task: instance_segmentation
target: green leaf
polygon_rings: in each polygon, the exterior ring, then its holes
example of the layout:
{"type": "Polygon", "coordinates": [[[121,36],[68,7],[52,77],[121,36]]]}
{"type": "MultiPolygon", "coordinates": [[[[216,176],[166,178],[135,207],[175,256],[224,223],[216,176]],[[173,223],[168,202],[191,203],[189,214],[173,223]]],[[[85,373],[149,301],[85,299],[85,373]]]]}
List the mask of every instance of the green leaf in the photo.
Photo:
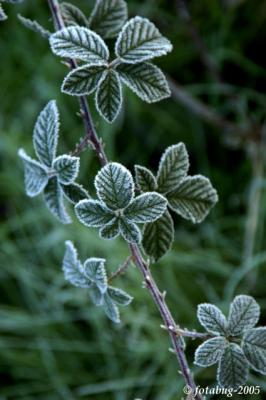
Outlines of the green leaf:
{"type": "Polygon", "coordinates": [[[161,70],[156,66],[150,63],[131,64],[121,64],[117,69],[121,79],[134,93],[144,101],[148,103],[153,103],[169,97],[171,93],[168,83],[165,76],[161,70]]]}
{"type": "Polygon", "coordinates": [[[90,198],[89,194],[81,185],[76,183],[73,183],[68,185],[62,186],[62,187],[64,194],[68,201],[72,203],[73,204],[75,204],[84,199],[88,199],[90,198]]]}
{"type": "Polygon", "coordinates": [[[240,386],[245,384],[247,379],[248,373],[248,363],[244,354],[242,350],[238,345],[234,343],[230,343],[225,349],[223,354],[220,360],[218,369],[217,378],[218,382],[221,387],[238,389],[240,386]]]}
{"type": "Polygon", "coordinates": [[[84,266],[84,275],[92,281],[98,288],[101,292],[101,293],[105,293],[107,289],[108,284],[107,282],[107,278],[105,268],[105,259],[95,258],[90,258],[85,261],[84,266]]]}
{"type": "Polygon", "coordinates": [[[95,91],[102,77],[103,73],[106,68],[104,65],[95,65],[88,64],[77,68],[71,71],[65,78],[63,82],[61,90],[65,93],[70,95],[79,96],[89,95],[95,91]]]}
{"type": "Polygon", "coordinates": [[[59,130],[59,115],[57,106],[55,100],[50,101],[40,114],[35,125],[33,135],[33,142],[36,153],[41,163],[42,163],[49,167],[51,166],[56,154],[58,140],[59,130]]]}
{"type": "Polygon", "coordinates": [[[104,303],[104,298],[103,294],[95,284],[94,284],[89,291],[89,294],[91,299],[95,306],[102,306],[104,303]]]}
{"type": "Polygon", "coordinates": [[[174,239],[174,224],[170,213],[166,210],[164,214],[158,219],[155,222],[145,225],[143,235],[142,245],[146,254],[151,257],[157,262],[171,247],[174,239]]]}
{"type": "Polygon", "coordinates": [[[113,301],[107,293],[104,294],[103,306],[105,313],[109,319],[116,323],[120,323],[120,317],[119,310],[117,306],[113,301]]]}
{"type": "Polygon", "coordinates": [[[133,64],[152,59],[166,54],[172,50],[172,46],[169,40],[163,37],[155,25],[148,20],[137,16],[137,17],[130,19],[124,26],[118,37],[115,48],[116,55],[125,63],[133,64]]]}
{"type": "Polygon", "coordinates": [[[106,38],[111,38],[117,35],[124,24],[128,17],[127,3],[123,0],[97,0],[89,21],[89,25],[92,30],[97,32],[101,37],[106,38]]]}
{"type": "Polygon", "coordinates": [[[44,190],[44,199],[48,208],[51,212],[58,220],[64,224],[68,224],[71,223],[71,219],[67,213],[64,205],[63,198],[63,192],[61,187],[59,183],[56,178],[51,178],[48,183],[44,190]]]}
{"type": "Polygon", "coordinates": [[[84,275],[82,267],[80,261],[78,260],[77,251],[71,241],[65,241],[66,249],[63,261],[63,270],[65,279],[73,285],[78,287],[85,288],[89,288],[91,287],[91,283],[84,275]]]}
{"type": "Polygon", "coordinates": [[[153,192],[149,192],[140,195],[133,200],[129,206],[125,209],[124,214],[125,217],[132,222],[139,223],[147,223],[152,222],[156,220],[161,217],[166,210],[167,206],[167,200],[161,195],[157,193],[153,192]]]}
{"type": "Polygon", "coordinates": [[[64,2],[60,4],[61,13],[64,21],[67,26],[78,26],[89,27],[89,25],[86,17],[80,9],[72,4],[67,2],[64,2]]]}
{"type": "Polygon", "coordinates": [[[100,237],[102,237],[104,239],[112,239],[116,238],[119,234],[119,220],[118,218],[114,218],[113,220],[101,228],[99,234],[100,232],[100,237]]]}
{"type": "Polygon", "coordinates": [[[100,63],[100,64],[105,63],[109,58],[109,51],[106,45],[100,36],[94,32],[86,28],[82,27],[75,26],[71,26],[71,27],[63,29],[51,35],[50,39],[50,43],[52,51],[57,55],[61,57],[67,58],[71,58],[81,60],[91,64],[100,63]]]}
{"type": "Polygon", "coordinates": [[[132,176],[129,170],[128,170],[122,165],[118,163],[112,162],[103,167],[97,174],[95,180],[95,185],[99,199],[111,210],[119,210],[123,209],[129,205],[133,198],[134,192],[134,184],[132,176]]]}
{"type": "Polygon", "coordinates": [[[227,331],[227,322],[225,317],[222,313],[217,307],[212,304],[206,303],[205,303],[198,305],[198,307],[197,316],[200,323],[208,332],[216,334],[226,335],[227,331]]]}
{"type": "Polygon", "coordinates": [[[26,18],[19,14],[18,13],[18,18],[23,25],[34,32],[39,34],[45,39],[49,39],[50,35],[51,37],[51,32],[38,23],[37,21],[26,18]]]}
{"type": "Polygon", "coordinates": [[[64,155],[57,157],[53,162],[53,167],[57,173],[57,175],[59,182],[65,185],[67,185],[73,183],[77,177],[79,172],[79,169],[80,161],[78,157],[76,157],[65,155],[64,155]]]}
{"type": "Polygon", "coordinates": [[[120,289],[110,286],[109,286],[107,292],[112,301],[116,304],[122,306],[126,306],[130,304],[132,302],[133,298],[133,297],[128,294],[124,291],[120,289]]]}
{"type": "Polygon", "coordinates": [[[157,189],[157,184],[156,179],[150,170],[146,168],[139,165],[135,165],[135,174],[137,187],[143,192],[147,192],[156,191],[157,189]]]}
{"type": "Polygon", "coordinates": [[[189,165],[189,161],[187,151],[185,145],[181,142],[182,143],[168,147],[165,151],[161,158],[158,171],[157,178],[158,187],[160,192],[165,194],[179,186],[182,181],[186,176],[188,171],[189,165]]]}
{"type": "Polygon", "coordinates": [[[18,153],[19,157],[23,160],[24,168],[24,175],[26,194],[30,197],[34,197],[41,193],[47,184],[48,182],[48,176],[47,169],[43,165],[27,156],[27,155],[23,149],[19,149],[18,153]]]}
{"type": "Polygon", "coordinates": [[[259,328],[251,329],[245,332],[243,338],[242,347],[245,355],[252,368],[256,371],[266,375],[266,327],[261,327],[259,328]]]}
{"type": "Polygon", "coordinates": [[[117,72],[111,69],[104,72],[98,86],[95,99],[96,101],[96,107],[101,116],[109,123],[111,123],[115,120],[119,113],[122,105],[122,88],[119,76],[117,72]]]}
{"type": "Polygon", "coordinates": [[[238,295],[234,300],[230,306],[230,309],[228,321],[228,331],[231,336],[237,336],[244,332],[244,331],[254,327],[257,323],[259,319],[260,315],[260,307],[253,297],[245,295],[238,295]]]}
{"type": "Polygon", "coordinates": [[[5,21],[7,18],[7,16],[3,8],[2,7],[1,2],[0,4],[0,21],[5,21]]]}
{"type": "Polygon", "coordinates": [[[75,207],[76,214],[80,222],[89,227],[100,227],[107,224],[114,218],[114,214],[103,205],[100,201],[94,200],[89,200],[85,199],[80,201],[75,207]]]}
{"type": "Polygon", "coordinates": [[[195,358],[194,362],[195,364],[203,367],[207,367],[213,365],[218,362],[221,358],[226,347],[227,343],[226,339],[222,336],[218,336],[207,340],[202,344],[198,347],[195,353],[195,358]]]}
{"type": "Polygon", "coordinates": [[[168,198],[170,208],[175,212],[184,218],[190,220],[194,223],[199,223],[203,221],[218,200],[217,192],[216,191],[211,184],[208,178],[206,178],[200,175],[196,175],[194,176],[185,178],[177,188],[167,194],[167,200],[168,198]]]}
{"type": "Polygon", "coordinates": [[[129,243],[139,244],[141,241],[141,233],[139,229],[135,223],[133,223],[125,218],[120,218],[119,221],[119,229],[122,236],[125,240],[129,243]]]}

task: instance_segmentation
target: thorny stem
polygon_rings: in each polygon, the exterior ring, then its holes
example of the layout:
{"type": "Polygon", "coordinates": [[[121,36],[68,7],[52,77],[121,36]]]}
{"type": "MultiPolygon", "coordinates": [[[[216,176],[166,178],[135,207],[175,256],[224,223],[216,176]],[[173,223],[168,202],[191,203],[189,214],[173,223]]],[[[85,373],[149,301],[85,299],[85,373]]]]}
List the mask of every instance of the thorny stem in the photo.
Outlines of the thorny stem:
{"type": "Polygon", "coordinates": [[[131,261],[132,261],[132,255],[130,255],[120,267],[113,273],[112,273],[108,279],[108,282],[112,281],[114,279],[119,276],[123,274],[129,266],[131,261]]]}
{"type": "MultiPolygon", "coordinates": [[[[154,300],[170,336],[172,343],[180,368],[181,372],[186,383],[193,391],[195,394],[195,400],[202,400],[201,394],[196,394],[196,385],[188,364],[182,343],[180,337],[176,335],[176,328],[177,326],[165,301],[165,295],[161,293],[150,272],[148,263],[142,257],[139,247],[131,243],[130,248],[134,262],[139,269],[143,276],[146,284],[146,286],[154,300]]],[[[95,152],[96,152],[100,161],[101,165],[106,165],[108,161],[103,149],[102,144],[95,130],[90,113],[86,98],[82,96],[80,103],[82,115],[84,116],[84,120],[87,133],[84,139],[84,144],[81,143],[79,147],[85,148],[89,142],[93,143],[95,152]]],[[[55,28],[60,29],[64,28],[64,22],[60,10],[58,0],[47,0],[53,17],[55,28]]],[[[70,60],[71,66],[74,68],[76,64],[74,60],[70,60]]],[[[79,152],[74,153],[79,155],[79,152]]]]}

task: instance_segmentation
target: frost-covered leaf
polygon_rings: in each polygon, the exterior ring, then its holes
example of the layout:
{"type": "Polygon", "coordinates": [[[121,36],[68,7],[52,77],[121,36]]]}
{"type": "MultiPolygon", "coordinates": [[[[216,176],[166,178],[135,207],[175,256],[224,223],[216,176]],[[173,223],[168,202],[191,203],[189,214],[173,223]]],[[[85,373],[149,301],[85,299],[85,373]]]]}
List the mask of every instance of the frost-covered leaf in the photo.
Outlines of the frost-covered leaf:
{"type": "Polygon", "coordinates": [[[245,295],[238,295],[234,300],[230,306],[230,309],[228,321],[228,333],[232,336],[237,336],[244,332],[244,331],[254,327],[257,323],[259,319],[260,313],[260,307],[253,297],[245,295]]]}
{"type": "Polygon", "coordinates": [[[64,205],[63,198],[63,192],[61,187],[59,183],[56,178],[51,178],[48,183],[44,190],[44,198],[47,206],[51,212],[58,220],[64,224],[66,224],[71,223],[71,219],[67,213],[67,212],[64,205]]]}
{"type": "Polygon", "coordinates": [[[90,258],[85,261],[84,266],[84,273],[98,288],[101,292],[102,293],[106,292],[107,288],[107,278],[105,268],[105,259],[95,258],[90,258]]]}
{"type": "Polygon", "coordinates": [[[91,299],[94,304],[94,305],[98,306],[102,306],[104,303],[104,298],[103,294],[95,284],[94,283],[89,291],[89,294],[91,299]]]}
{"type": "Polygon", "coordinates": [[[109,296],[115,304],[122,306],[126,306],[130,304],[132,302],[133,298],[133,297],[129,295],[129,294],[122,290],[121,289],[110,286],[109,286],[107,292],[109,296]]]}
{"type": "Polygon", "coordinates": [[[61,57],[67,58],[71,58],[81,60],[91,64],[100,63],[104,63],[108,60],[109,56],[109,51],[106,45],[99,35],[92,31],[86,28],[82,27],[74,26],[70,26],[72,27],[65,28],[51,35],[50,39],[50,43],[52,51],[57,55],[61,57]]]}
{"type": "Polygon", "coordinates": [[[108,317],[110,319],[114,322],[116,323],[120,323],[120,315],[119,310],[117,306],[113,301],[108,294],[109,293],[105,293],[104,296],[103,306],[105,313],[108,317]]]}
{"type": "Polygon", "coordinates": [[[63,261],[63,270],[65,279],[69,282],[75,286],[84,288],[88,288],[91,287],[91,282],[84,276],[80,261],[78,259],[77,251],[72,242],[70,241],[65,241],[66,249],[63,261]]]}
{"type": "Polygon", "coordinates": [[[24,168],[25,184],[26,194],[30,197],[34,197],[41,193],[47,184],[48,182],[48,176],[46,168],[38,162],[28,157],[24,150],[20,149],[18,152],[19,157],[23,160],[24,168]]]}
{"type": "Polygon", "coordinates": [[[86,17],[80,9],[72,4],[67,2],[64,2],[60,4],[61,13],[64,21],[67,26],[78,26],[89,27],[88,21],[86,17]]]}
{"type": "Polygon", "coordinates": [[[135,174],[137,187],[143,192],[147,192],[156,191],[157,187],[157,184],[156,179],[150,170],[146,168],[139,165],[135,165],[135,174]]]}
{"type": "Polygon", "coordinates": [[[242,350],[238,345],[234,343],[230,343],[225,349],[223,354],[220,360],[217,375],[217,379],[219,384],[223,387],[229,388],[233,388],[237,389],[241,385],[245,384],[248,374],[248,363],[244,354],[242,350]]]}
{"type": "Polygon", "coordinates": [[[171,94],[169,86],[165,76],[161,70],[156,66],[150,63],[141,63],[139,64],[122,64],[116,69],[119,73],[121,80],[138,96],[144,101],[148,103],[153,103],[161,100],[170,96],[171,94]]]}
{"type": "Polygon", "coordinates": [[[97,194],[101,201],[105,203],[107,207],[112,210],[116,210],[123,209],[129,205],[133,198],[134,192],[134,184],[132,176],[129,170],[128,170],[122,165],[118,163],[112,162],[103,167],[97,174],[95,180],[95,185],[97,192],[97,194]]]}
{"type": "Polygon", "coordinates": [[[139,223],[147,223],[152,222],[156,220],[161,217],[166,210],[167,206],[167,200],[163,196],[159,194],[154,192],[146,193],[140,195],[133,200],[129,206],[125,209],[124,214],[126,218],[132,222],[139,223]]]}
{"type": "Polygon", "coordinates": [[[119,228],[120,232],[123,237],[127,242],[132,243],[139,244],[141,240],[141,233],[139,229],[135,223],[133,223],[125,218],[120,218],[119,221],[119,228]]]}
{"type": "Polygon", "coordinates": [[[143,18],[137,16],[137,17],[130,19],[124,26],[118,37],[115,48],[116,55],[123,61],[126,63],[133,64],[152,59],[166,54],[172,50],[172,46],[169,40],[163,37],[154,24],[147,19],[143,18]]]}
{"type": "Polygon", "coordinates": [[[119,32],[121,28],[127,20],[128,16],[127,3],[123,0],[97,0],[89,21],[89,25],[92,30],[97,32],[101,37],[106,38],[110,38],[116,36],[119,32]]]}
{"type": "Polygon", "coordinates": [[[18,4],[23,2],[25,0],[1,0],[1,2],[4,2],[12,4],[18,4]]]}
{"type": "Polygon", "coordinates": [[[166,193],[173,190],[178,187],[181,182],[186,176],[188,171],[189,165],[189,160],[187,151],[185,146],[182,142],[178,144],[168,147],[165,151],[161,158],[158,171],[157,178],[158,188],[161,193],[166,193]]]}
{"type": "Polygon", "coordinates": [[[117,72],[111,69],[104,72],[98,86],[95,99],[96,99],[96,105],[97,109],[100,114],[107,122],[111,123],[115,120],[118,115],[122,105],[122,88],[119,76],[117,72]]]}
{"type": "Polygon", "coordinates": [[[73,204],[75,204],[84,199],[88,199],[90,198],[89,194],[81,185],[76,183],[71,183],[73,184],[66,185],[62,187],[64,194],[68,201],[69,201],[73,204]]]}
{"type": "Polygon", "coordinates": [[[266,375],[266,327],[261,327],[259,328],[251,329],[245,332],[243,338],[242,347],[245,355],[252,368],[257,371],[265,375],[266,375]]]}
{"type": "Polygon", "coordinates": [[[80,201],[75,207],[76,214],[81,223],[89,227],[100,227],[108,223],[114,218],[114,214],[109,210],[99,201],[93,200],[89,200],[85,199],[80,201]]]}
{"type": "Polygon", "coordinates": [[[145,225],[143,233],[143,237],[142,244],[146,254],[151,257],[156,261],[157,261],[171,248],[174,238],[174,224],[170,213],[166,210],[164,214],[158,219],[156,221],[149,224],[145,225]]]}
{"type": "Polygon", "coordinates": [[[222,336],[218,336],[207,340],[202,343],[197,349],[195,353],[195,358],[194,362],[195,364],[203,367],[207,367],[212,365],[218,362],[221,358],[227,344],[227,343],[226,339],[222,336]]]}
{"type": "Polygon", "coordinates": [[[53,99],[46,106],[40,114],[35,125],[33,135],[33,142],[36,153],[40,161],[47,166],[50,167],[55,156],[57,147],[59,131],[59,115],[56,103],[53,99]]]}
{"type": "Polygon", "coordinates": [[[101,228],[99,234],[100,232],[100,237],[101,237],[105,239],[112,239],[116,238],[119,234],[119,220],[118,218],[114,218],[113,220],[101,228]]]}
{"type": "Polygon", "coordinates": [[[199,305],[198,306],[197,316],[201,325],[209,332],[216,334],[226,335],[227,329],[227,322],[225,317],[219,309],[215,306],[212,304],[204,303],[199,305]]]}
{"type": "Polygon", "coordinates": [[[185,178],[177,188],[167,194],[167,200],[168,198],[170,208],[175,212],[180,215],[184,218],[190,220],[194,223],[199,223],[203,221],[218,200],[217,192],[213,187],[209,179],[200,175],[196,175],[194,176],[185,178]]]}
{"type": "Polygon", "coordinates": [[[7,18],[7,16],[3,8],[2,7],[1,2],[0,4],[0,21],[5,21],[7,18]]]}
{"type": "Polygon", "coordinates": [[[49,39],[50,35],[51,37],[51,32],[38,23],[37,21],[26,18],[19,14],[18,17],[18,18],[23,25],[34,32],[39,34],[45,39],[49,39]]]}
{"type": "Polygon", "coordinates": [[[67,185],[73,183],[77,177],[79,172],[79,168],[80,162],[79,158],[67,155],[63,155],[58,157],[53,161],[53,167],[57,173],[57,175],[59,182],[65,185],[67,185]]]}
{"type": "Polygon", "coordinates": [[[65,78],[62,85],[62,92],[71,95],[79,96],[88,95],[92,93],[96,89],[98,84],[100,81],[104,71],[107,68],[103,65],[99,65],[97,64],[95,65],[88,64],[77,68],[71,71],[65,78]]]}

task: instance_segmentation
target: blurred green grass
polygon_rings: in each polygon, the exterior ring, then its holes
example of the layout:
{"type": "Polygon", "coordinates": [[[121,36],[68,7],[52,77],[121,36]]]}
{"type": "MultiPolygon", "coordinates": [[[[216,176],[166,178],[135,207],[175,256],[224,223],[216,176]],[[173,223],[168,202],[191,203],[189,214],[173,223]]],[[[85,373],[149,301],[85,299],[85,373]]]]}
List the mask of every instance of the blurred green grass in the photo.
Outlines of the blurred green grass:
{"type": "MultiPolygon", "coordinates": [[[[144,289],[137,269],[133,268],[116,282],[136,298],[131,306],[122,311],[122,324],[116,327],[106,319],[102,312],[91,305],[86,292],[69,286],[63,279],[61,268],[65,240],[70,239],[76,244],[83,259],[92,255],[106,258],[109,272],[113,271],[127,256],[127,246],[121,241],[100,241],[96,231],[84,228],[76,221],[68,227],[63,227],[54,220],[44,206],[41,198],[27,199],[24,192],[22,167],[17,155],[17,149],[22,146],[32,155],[32,128],[38,114],[47,101],[54,98],[58,101],[62,121],[59,153],[73,147],[83,133],[82,121],[75,115],[78,109],[76,100],[60,94],[60,85],[66,69],[50,52],[46,42],[19,24],[15,13],[37,19],[52,30],[49,14],[45,1],[26,1],[20,6],[6,6],[10,19],[0,26],[1,83],[0,124],[0,183],[1,187],[0,264],[0,400],[61,399],[70,400],[80,398],[127,400],[136,398],[158,400],[181,399],[183,383],[173,355],[168,352],[169,342],[167,335],[160,327],[161,322],[152,300],[144,289]]],[[[167,290],[167,300],[175,318],[185,327],[201,329],[196,320],[196,305],[210,300],[227,312],[230,299],[227,289],[234,275],[238,278],[234,293],[249,293],[257,299],[262,309],[261,324],[265,323],[266,313],[265,270],[265,237],[263,233],[266,209],[265,192],[261,203],[256,251],[250,267],[251,271],[257,271],[256,285],[250,286],[249,281],[240,271],[248,192],[251,178],[251,168],[246,149],[225,147],[223,132],[203,122],[172,99],[153,105],[146,105],[125,91],[125,104],[118,122],[111,126],[103,123],[93,109],[97,128],[104,141],[109,158],[123,163],[132,168],[135,163],[148,165],[155,170],[161,153],[169,145],[184,140],[191,156],[191,173],[201,173],[210,177],[220,196],[220,203],[203,224],[196,227],[176,217],[176,239],[172,251],[153,268],[154,276],[162,290],[167,290]]],[[[265,35],[266,3],[259,1],[245,1],[238,7],[226,7],[215,1],[190,1],[191,12],[211,54],[223,72],[225,79],[240,96],[240,104],[231,104],[214,86],[187,34],[187,27],[179,19],[171,1],[128,1],[131,15],[139,14],[154,20],[174,44],[174,52],[159,63],[168,74],[223,115],[231,116],[240,123],[246,121],[248,108],[254,119],[260,122],[265,118],[265,71],[262,57],[265,35]]],[[[82,154],[80,182],[93,191],[93,177],[99,166],[95,156],[90,150],[82,154]]],[[[215,368],[203,370],[192,366],[198,384],[205,386],[214,383],[215,368]]],[[[259,385],[265,393],[266,385],[263,376],[250,375],[249,383],[259,385]]],[[[196,342],[187,342],[187,352],[191,366],[196,342]]],[[[92,8],[93,2],[82,0],[74,2],[85,10],[92,8]]],[[[263,395],[249,398],[263,399],[263,395]]]]}

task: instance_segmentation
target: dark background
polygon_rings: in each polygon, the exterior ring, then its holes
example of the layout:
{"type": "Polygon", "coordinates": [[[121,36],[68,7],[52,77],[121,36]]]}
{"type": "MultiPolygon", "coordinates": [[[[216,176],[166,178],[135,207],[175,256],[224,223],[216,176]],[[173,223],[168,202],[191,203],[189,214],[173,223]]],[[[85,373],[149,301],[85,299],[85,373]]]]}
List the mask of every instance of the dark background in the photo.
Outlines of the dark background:
{"type": "MultiPolygon", "coordinates": [[[[82,122],[76,114],[78,110],[77,100],[60,94],[60,86],[67,69],[51,53],[47,42],[21,25],[16,17],[17,12],[37,20],[52,31],[52,25],[46,1],[27,0],[20,6],[4,5],[10,19],[0,25],[0,160],[1,210],[0,243],[0,400],[58,399],[71,400],[79,398],[129,400],[138,398],[156,400],[181,399],[183,383],[174,356],[168,352],[169,338],[160,327],[161,320],[149,295],[142,287],[139,271],[132,267],[124,277],[117,280],[117,285],[129,292],[136,300],[122,312],[122,322],[118,327],[108,321],[101,311],[92,306],[85,290],[76,289],[64,282],[61,266],[65,240],[70,239],[76,244],[83,259],[92,256],[107,257],[108,272],[115,270],[127,256],[127,246],[120,240],[101,242],[95,230],[86,229],[77,222],[65,227],[56,222],[45,207],[41,197],[29,200],[24,193],[22,165],[16,154],[21,145],[32,156],[32,130],[37,116],[49,99],[56,99],[61,113],[61,136],[58,154],[71,150],[83,134],[82,122]]],[[[234,294],[250,294],[256,298],[262,309],[261,326],[266,322],[265,264],[266,259],[264,230],[266,207],[263,140],[265,113],[265,82],[266,1],[262,0],[243,1],[193,0],[188,2],[191,19],[172,1],[141,1],[128,1],[130,16],[139,15],[150,18],[174,44],[174,52],[155,61],[177,84],[172,98],[153,105],[144,104],[134,95],[125,90],[124,107],[116,123],[109,125],[103,122],[93,108],[93,100],[89,99],[97,129],[105,144],[108,157],[132,168],[135,163],[146,165],[155,171],[161,154],[167,146],[183,141],[188,148],[191,162],[190,174],[200,173],[209,177],[218,191],[220,200],[205,222],[197,226],[176,217],[175,243],[172,251],[153,267],[154,276],[162,290],[167,290],[167,300],[175,318],[183,327],[200,329],[196,316],[196,306],[202,302],[213,302],[226,313],[234,294]],[[204,103],[215,115],[214,119],[206,116],[202,110],[195,109],[195,99],[204,103]],[[186,105],[179,99],[189,95],[186,105]]],[[[91,150],[82,154],[80,182],[93,191],[93,176],[100,166],[91,150]]],[[[196,343],[187,340],[187,354],[198,384],[204,386],[214,384],[216,367],[201,369],[192,365],[196,343]]],[[[265,378],[252,373],[249,378],[249,385],[260,385],[262,392],[266,390],[265,378]]],[[[88,16],[94,2],[87,0],[74,1],[88,16]]],[[[262,395],[247,398],[264,399],[262,395]]]]}

